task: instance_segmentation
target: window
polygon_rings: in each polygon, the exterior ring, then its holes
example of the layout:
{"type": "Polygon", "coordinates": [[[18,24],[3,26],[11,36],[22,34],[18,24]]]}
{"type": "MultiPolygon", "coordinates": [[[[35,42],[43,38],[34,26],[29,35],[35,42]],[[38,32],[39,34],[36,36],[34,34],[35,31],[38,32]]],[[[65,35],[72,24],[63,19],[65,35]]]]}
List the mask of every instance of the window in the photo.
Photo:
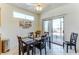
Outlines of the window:
{"type": "Polygon", "coordinates": [[[13,12],[13,17],[18,18],[24,19],[32,21],[34,21],[34,17],[32,16],[21,13],[17,12],[13,12]]]}
{"type": "Polygon", "coordinates": [[[44,31],[47,32],[48,32],[48,27],[49,21],[44,21],[44,31]]]}

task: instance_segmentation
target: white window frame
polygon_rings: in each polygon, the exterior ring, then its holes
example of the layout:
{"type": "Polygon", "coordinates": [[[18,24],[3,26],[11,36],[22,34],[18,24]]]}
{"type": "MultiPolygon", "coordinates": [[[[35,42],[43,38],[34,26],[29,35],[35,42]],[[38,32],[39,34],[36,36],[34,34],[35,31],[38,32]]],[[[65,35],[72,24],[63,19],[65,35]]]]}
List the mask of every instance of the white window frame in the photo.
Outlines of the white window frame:
{"type": "Polygon", "coordinates": [[[32,21],[34,21],[34,16],[29,15],[25,14],[19,12],[13,11],[13,17],[15,18],[24,19],[32,21]]]}

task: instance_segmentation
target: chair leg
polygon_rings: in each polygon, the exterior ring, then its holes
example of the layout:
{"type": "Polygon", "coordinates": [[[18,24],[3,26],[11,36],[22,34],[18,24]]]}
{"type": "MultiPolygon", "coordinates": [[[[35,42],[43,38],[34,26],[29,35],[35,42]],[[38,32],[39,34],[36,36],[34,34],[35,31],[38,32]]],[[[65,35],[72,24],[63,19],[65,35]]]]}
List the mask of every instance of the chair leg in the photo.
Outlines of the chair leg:
{"type": "Polygon", "coordinates": [[[21,55],[21,50],[19,48],[19,55],[21,55]]]}
{"type": "Polygon", "coordinates": [[[72,49],[72,46],[70,44],[70,49],[72,49]]]}
{"type": "Polygon", "coordinates": [[[19,55],[21,55],[20,44],[19,46],[19,55]]]}
{"type": "Polygon", "coordinates": [[[34,46],[33,51],[35,55],[36,53],[36,48],[34,46]]]}
{"type": "Polygon", "coordinates": [[[40,55],[42,55],[42,52],[40,48],[40,55]]]}
{"type": "Polygon", "coordinates": [[[32,48],[32,56],[34,51],[32,48]]]}
{"type": "Polygon", "coordinates": [[[64,47],[64,41],[63,43],[63,49],[64,47]]]}
{"type": "Polygon", "coordinates": [[[32,55],[35,54],[36,54],[36,48],[34,46],[32,49],[32,55]]]}
{"type": "Polygon", "coordinates": [[[68,44],[67,46],[67,54],[68,52],[68,44]]]}
{"type": "Polygon", "coordinates": [[[46,50],[46,46],[45,49],[45,56],[47,54],[46,50]]]}
{"type": "Polygon", "coordinates": [[[29,50],[29,46],[27,46],[27,55],[30,55],[29,50]]]}
{"type": "Polygon", "coordinates": [[[74,48],[75,46],[75,53],[77,53],[76,46],[75,44],[74,48]]]}

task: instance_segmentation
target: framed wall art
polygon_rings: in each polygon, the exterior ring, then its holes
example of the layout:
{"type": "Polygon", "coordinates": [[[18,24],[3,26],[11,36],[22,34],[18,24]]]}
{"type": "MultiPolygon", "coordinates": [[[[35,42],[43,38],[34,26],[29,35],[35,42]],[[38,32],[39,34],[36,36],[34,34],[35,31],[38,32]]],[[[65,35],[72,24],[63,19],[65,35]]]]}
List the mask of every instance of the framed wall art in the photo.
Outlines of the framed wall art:
{"type": "Polygon", "coordinates": [[[23,28],[24,29],[26,29],[32,27],[32,22],[30,21],[21,20],[20,22],[19,20],[19,26],[23,28]]]}

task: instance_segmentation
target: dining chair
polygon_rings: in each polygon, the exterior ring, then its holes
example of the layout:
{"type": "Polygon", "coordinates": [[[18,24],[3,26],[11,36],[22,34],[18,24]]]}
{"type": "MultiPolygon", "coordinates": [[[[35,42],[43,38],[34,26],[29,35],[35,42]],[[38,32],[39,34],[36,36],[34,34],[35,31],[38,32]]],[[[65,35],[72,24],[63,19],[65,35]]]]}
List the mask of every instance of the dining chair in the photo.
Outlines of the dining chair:
{"type": "Polygon", "coordinates": [[[49,44],[49,49],[51,49],[51,38],[49,34],[49,32],[44,32],[45,35],[46,33],[46,42],[48,46],[49,44]]]}
{"type": "Polygon", "coordinates": [[[76,46],[77,39],[78,35],[78,33],[71,33],[70,40],[71,41],[64,41],[63,43],[63,47],[64,49],[64,44],[68,45],[67,46],[67,54],[68,52],[68,47],[69,45],[71,50],[73,45],[75,49],[75,53],[77,53],[76,46]]]}
{"type": "Polygon", "coordinates": [[[20,36],[17,36],[18,39],[18,43],[19,43],[19,55],[21,55],[21,54],[24,55],[24,53],[26,53],[27,52],[27,55],[31,49],[32,50],[32,54],[33,54],[33,47],[31,46],[28,48],[28,45],[24,41],[22,41],[22,38],[20,36]],[[28,50],[29,49],[29,50],[28,50]]]}
{"type": "Polygon", "coordinates": [[[45,49],[45,56],[47,54],[46,49],[46,36],[42,35],[44,36],[41,36],[41,40],[37,42],[37,45],[36,43],[35,47],[40,50],[40,55],[42,55],[42,49],[45,49]]]}

